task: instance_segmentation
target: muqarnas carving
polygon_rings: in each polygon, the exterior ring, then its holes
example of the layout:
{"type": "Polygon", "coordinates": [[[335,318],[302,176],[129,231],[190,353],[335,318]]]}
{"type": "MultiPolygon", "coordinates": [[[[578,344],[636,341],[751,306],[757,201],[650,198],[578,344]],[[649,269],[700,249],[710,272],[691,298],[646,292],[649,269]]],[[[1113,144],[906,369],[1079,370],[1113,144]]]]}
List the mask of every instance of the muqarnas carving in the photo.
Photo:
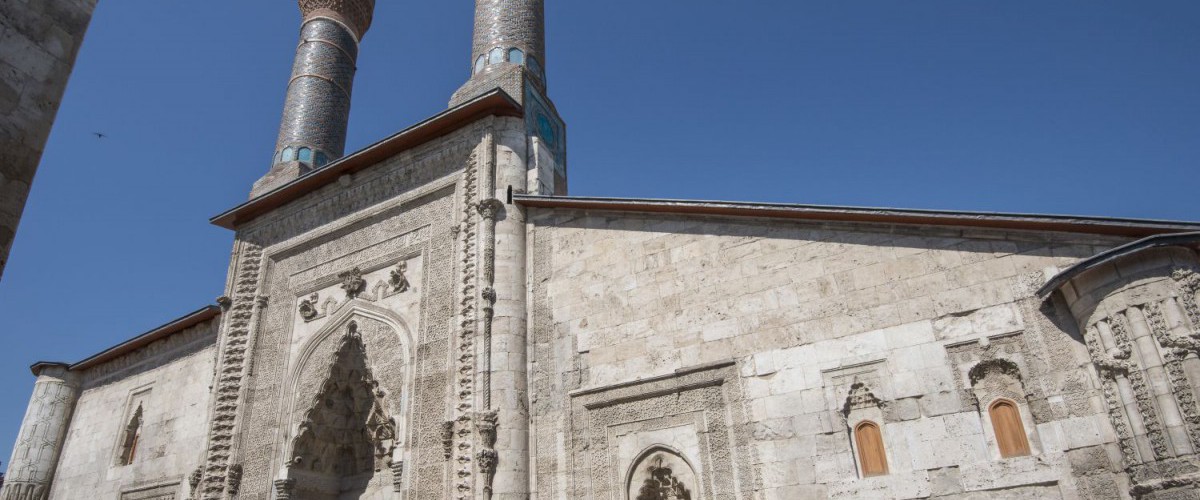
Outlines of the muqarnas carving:
{"type": "Polygon", "coordinates": [[[385,412],[385,394],[372,374],[367,361],[366,349],[356,323],[351,322],[331,363],[330,372],[300,427],[294,443],[288,470],[318,475],[326,480],[359,480],[369,478],[386,469],[391,471],[394,451],[397,443],[396,421],[385,412]]]}
{"type": "Polygon", "coordinates": [[[662,450],[649,453],[634,467],[630,481],[630,497],[639,500],[692,500],[695,488],[695,476],[689,465],[673,453],[662,450]]]}

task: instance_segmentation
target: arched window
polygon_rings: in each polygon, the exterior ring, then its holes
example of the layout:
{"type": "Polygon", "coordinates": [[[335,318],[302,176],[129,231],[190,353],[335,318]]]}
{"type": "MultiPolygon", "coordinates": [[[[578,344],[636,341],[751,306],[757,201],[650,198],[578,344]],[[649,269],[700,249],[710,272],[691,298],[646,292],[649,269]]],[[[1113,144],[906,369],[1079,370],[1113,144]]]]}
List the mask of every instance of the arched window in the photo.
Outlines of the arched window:
{"type": "Polygon", "coordinates": [[[303,147],[298,150],[297,160],[308,163],[312,161],[312,149],[305,147],[303,147]]]}
{"type": "Polygon", "coordinates": [[[518,48],[513,48],[508,51],[508,58],[509,62],[516,64],[523,65],[525,62],[524,52],[518,48]]]}
{"type": "Polygon", "coordinates": [[[122,466],[131,464],[136,457],[141,431],[143,419],[143,409],[140,404],[126,427],[119,461],[122,466]]]}
{"type": "Polygon", "coordinates": [[[486,61],[486,57],[482,55],[475,60],[474,67],[473,73],[477,74],[483,71],[486,61]]]}
{"type": "Polygon", "coordinates": [[[490,51],[488,58],[488,64],[498,64],[504,62],[505,54],[505,50],[501,47],[496,47],[490,51]]]}
{"type": "Polygon", "coordinates": [[[1021,419],[1019,409],[1015,403],[1006,399],[999,399],[991,404],[988,410],[1001,456],[1005,458],[1024,456],[1030,455],[1030,448],[1021,419]]]}
{"type": "Polygon", "coordinates": [[[884,444],[879,426],[872,421],[864,421],[856,426],[854,430],[854,438],[858,449],[859,461],[863,477],[879,476],[888,474],[888,466],[884,448],[884,444]]]}
{"type": "Polygon", "coordinates": [[[282,161],[285,162],[296,161],[296,150],[292,147],[288,147],[283,150],[282,157],[282,161]]]}

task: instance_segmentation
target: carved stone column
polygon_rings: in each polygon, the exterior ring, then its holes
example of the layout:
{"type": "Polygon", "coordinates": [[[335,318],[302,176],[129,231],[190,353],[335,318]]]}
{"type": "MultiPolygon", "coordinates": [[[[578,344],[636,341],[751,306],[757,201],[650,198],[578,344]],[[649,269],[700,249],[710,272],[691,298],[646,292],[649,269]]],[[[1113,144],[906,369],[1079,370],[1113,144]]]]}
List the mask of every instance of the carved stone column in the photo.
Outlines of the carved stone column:
{"type": "Polygon", "coordinates": [[[4,485],[0,495],[4,500],[44,500],[48,498],[73,411],[80,392],[78,375],[69,371],[68,365],[45,363],[40,363],[33,367],[37,380],[10,460],[4,485]]]}
{"type": "Polygon", "coordinates": [[[494,222],[494,278],[492,286],[495,294],[494,310],[492,314],[489,390],[490,410],[497,412],[495,427],[490,435],[483,435],[484,442],[490,440],[497,457],[492,463],[491,496],[501,500],[523,500],[529,497],[529,430],[527,376],[526,269],[526,238],[525,213],[519,205],[507,202],[509,189],[517,193],[524,192],[528,182],[527,157],[527,138],[523,123],[517,118],[496,119],[491,141],[495,181],[491,185],[491,196],[496,213],[494,222]]]}

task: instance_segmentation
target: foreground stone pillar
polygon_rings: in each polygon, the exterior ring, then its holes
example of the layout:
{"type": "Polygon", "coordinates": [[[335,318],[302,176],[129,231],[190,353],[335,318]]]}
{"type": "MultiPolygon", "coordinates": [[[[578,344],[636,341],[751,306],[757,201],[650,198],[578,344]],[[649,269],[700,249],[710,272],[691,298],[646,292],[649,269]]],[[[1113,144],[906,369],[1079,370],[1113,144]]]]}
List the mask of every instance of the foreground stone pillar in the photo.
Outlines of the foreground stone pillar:
{"type": "Polygon", "coordinates": [[[69,367],[63,364],[39,363],[32,368],[37,379],[10,461],[5,483],[0,495],[3,500],[47,500],[74,408],[79,396],[80,389],[77,375],[69,371],[69,367]]]}

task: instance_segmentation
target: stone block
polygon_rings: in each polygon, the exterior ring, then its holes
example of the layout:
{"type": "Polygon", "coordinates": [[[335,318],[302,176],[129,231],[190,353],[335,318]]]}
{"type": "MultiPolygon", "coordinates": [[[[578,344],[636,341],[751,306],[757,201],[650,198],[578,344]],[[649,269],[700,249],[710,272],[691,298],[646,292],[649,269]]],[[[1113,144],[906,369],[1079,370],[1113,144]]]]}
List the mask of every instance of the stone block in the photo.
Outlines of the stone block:
{"type": "Polygon", "coordinates": [[[957,393],[951,392],[941,392],[924,395],[919,400],[922,414],[927,417],[932,417],[954,413],[962,411],[961,401],[957,393]]]}

